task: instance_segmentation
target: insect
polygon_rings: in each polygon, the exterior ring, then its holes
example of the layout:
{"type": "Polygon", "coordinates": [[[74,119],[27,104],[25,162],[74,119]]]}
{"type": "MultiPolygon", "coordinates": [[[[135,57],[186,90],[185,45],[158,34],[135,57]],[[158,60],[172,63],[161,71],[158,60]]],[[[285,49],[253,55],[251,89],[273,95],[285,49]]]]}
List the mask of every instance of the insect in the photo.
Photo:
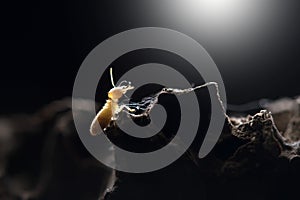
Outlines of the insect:
{"type": "Polygon", "coordinates": [[[98,135],[96,134],[100,132],[99,127],[97,123],[99,123],[100,127],[104,130],[109,126],[111,122],[117,119],[117,116],[124,108],[133,113],[134,109],[130,108],[126,105],[123,105],[119,106],[118,102],[121,97],[126,94],[127,91],[135,88],[131,86],[131,82],[123,81],[117,86],[115,86],[113,78],[112,69],[111,67],[110,70],[110,77],[113,87],[108,93],[108,99],[107,99],[105,104],[102,108],[97,114],[95,118],[94,118],[90,127],[90,133],[93,135],[98,135]]]}
{"type": "Polygon", "coordinates": [[[158,99],[161,94],[170,94],[179,95],[189,93],[202,88],[210,86],[215,86],[216,92],[217,97],[223,111],[223,113],[232,127],[235,127],[231,122],[229,117],[226,113],[226,109],[220,96],[219,88],[217,82],[208,82],[202,85],[185,89],[167,88],[163,88],[157,93],[149,97],[145,97],[139,103],[121,104],[119,106],[119,99],[125,95],[128,90],[134,89],[130,82],[126,81],[122,81],[118,86],[115,86],[112,72],[112,68],[110,68],[110,77],[113,87],[108,93],[108,98],[105,104],[101,110],[97,114],[95,118],[94,118],[90,127],[90,132],[92,135],[96,135],[101,132],[100,127],[105,131],[107,127],[109,127],[112,121],[115,121],[117,118],[119,113],[122,111],[126,112],[130,116],[136,118],[145,116],[149,116],[149,114],[153,108],[158,102],[158,99]],[[135,112],[139,110],[139,113],[135,112]]]}

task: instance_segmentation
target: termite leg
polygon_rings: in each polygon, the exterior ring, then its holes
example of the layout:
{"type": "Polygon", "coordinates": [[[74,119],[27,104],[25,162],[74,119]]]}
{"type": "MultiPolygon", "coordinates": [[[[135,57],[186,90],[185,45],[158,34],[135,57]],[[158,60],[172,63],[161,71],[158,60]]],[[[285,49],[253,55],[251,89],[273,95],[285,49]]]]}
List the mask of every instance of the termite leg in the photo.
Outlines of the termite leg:
{"type": "Polygon", "coordinates": [[[137,110],[129,107],[130,106],[125,105],[121,105],[116,111],[116,115],[121,112],[121,111],[125,109],[130,112],[134,112],[137,110]]]}

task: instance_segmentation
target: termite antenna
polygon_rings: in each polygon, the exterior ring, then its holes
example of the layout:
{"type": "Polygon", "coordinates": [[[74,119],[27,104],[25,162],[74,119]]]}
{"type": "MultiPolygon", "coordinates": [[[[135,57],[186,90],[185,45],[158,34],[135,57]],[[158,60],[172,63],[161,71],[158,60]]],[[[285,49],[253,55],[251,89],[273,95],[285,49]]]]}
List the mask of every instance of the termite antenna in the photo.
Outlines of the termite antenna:
{"type": "Polygon", "coordinates": [[[112,68],[110,68],[110,76],[111,82],[113,86],[114,88],[115,86],[113,78],[112,68]]]}

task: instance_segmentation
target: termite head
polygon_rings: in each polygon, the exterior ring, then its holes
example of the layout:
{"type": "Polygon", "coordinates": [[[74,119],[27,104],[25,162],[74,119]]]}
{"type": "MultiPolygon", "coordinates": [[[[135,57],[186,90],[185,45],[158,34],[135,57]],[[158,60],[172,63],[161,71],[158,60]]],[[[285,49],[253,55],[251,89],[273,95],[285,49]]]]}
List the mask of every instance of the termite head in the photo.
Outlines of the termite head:
{"type": "Polygon", "coordinates": [[[113,88],[108,92],[108,96],[110,99],[117,100],[121,98],[128,90],[134,89],[134,88],[131,84],[131,82],[123,81],[122,81],[119,86],[113,88]],[[125,86],[124,84],[125,82],[125,86]]]}
{"type": "Polygon", "coordinates": [[[112,71],[112,68],[110,68],[110,74],[111,82],[114,87],[114,88],[111,89],[108,93],[108,97],[113,100],[117,100],[121,98],[128,90],[135,89],[133,88],[135,87],[131,86],[131,82],[125,81],[123,81],[116,87],[114,83],[112,71]]]}

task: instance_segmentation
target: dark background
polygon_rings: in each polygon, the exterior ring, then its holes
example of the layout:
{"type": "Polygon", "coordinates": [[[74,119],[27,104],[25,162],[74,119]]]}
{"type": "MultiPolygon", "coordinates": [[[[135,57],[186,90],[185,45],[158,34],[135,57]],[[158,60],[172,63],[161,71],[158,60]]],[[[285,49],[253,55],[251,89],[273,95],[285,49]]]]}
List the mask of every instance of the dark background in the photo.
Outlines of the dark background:
{"type": "MultiPolygon", "coordinates": [[[[154,26],[170,28],[189,35],[203,45],[214,60],[222,74],[226,89],[228,102],[232,104],[240,104],[258,100],[262,98],[276,99],[284,96],[293,97],[300,94],[299,80],[300,32],[300,2],[296,0],[247,0],[261,2],[264,7],[258,6],[259,13],[250,9],[246,17],[233,16],[227,20],[219,18],[200,17],[193,9],[199,6],[195,0],[170,0],[152,1],[132,0],[107,1],[65,0],[45,0],[43,1],[10,1],[1,3],[1,62],[0,85],[1,96],[0,113],[2,117],[12,113],[33,113],[45,105],[55,100],[71,96],[73,84],[78,69],[85,58],[92,49],[110,36],[129,29],[147,26],[154,26]],[[246,18],[253,19],[250,24],[246,18]]],[[[122,178],[119,189],[113,195],[118,199],[124,199],[124,195],[135,195],[155,200],[157,194],[161,195],[161,199],[169,199],[171,193],[174,197],[179,193],[183,195],[177,199],[189,199],[193,196],[201,198],[198,193],[202,189],[217,199],[221,196],[234,196],[238,199],[257,199],[262,190],[266,190],[272,198],[286,198],[287,190],[281,192],[278,188],[282,185],[294,193],[296,185],[290,189],[288,183],[295,177],[283,175],[283,184],[264,170],[252,179],[251,173],[248,179],[218,186],[223,192],[215,192],[215,183],[208,183],[206,188],[201,186],[198,181],[198,168],[186,168],[185,159],[156,172],[122,178]],[[266,174],[268,182],[261,181],[260,176],[266,174]],[[238,193],[232,193],[233,186],[238,193]],[[257,187],[250,188],[258,182],[257,187]],[[157,192],[151,192],[154,187],[157,192]]],[[[60,174],[54,176],[54,189],[48,187],[48,198],[66,195],[65,199],[71,195],[80,199],[79,194],[85,195],[79,188],[84,187],[98,194],[98,189],[89,186],[100,182],[94,173],[102,173],[97,169],[88,175],[86,171],[78,171],[78,164],[69,161],[70,156],[64,147],[57,150],[58,159],[57,164],[60,174]]],[[[146,52],[132,52],[114,62],[121,70],[122,66],[135,65],[155,61],[179,67],[189,65],[173,55],[158,51],[146,52]]],[[[27,171],[25,166],[29,163],[31,170],[35,172],[36,162],[26,162],[33,161],[44,145],[35,136],[25,141],[31,141],[19,149],[23,154],[16,156],[17,161],[10,170],[27,171]]],[[[108,76],[101,78],[100,84],[105,83],[105,92],[101,92],[101,86],[96,100],[103,103],[106,97],[106,92],[110,86],[108,76]]],[[[78,150],[85,151],[76,134],[76,140],[66,139],[78,150]]],[[[44,139],[44,131],[37,130],[37,137],[44,139]]],[[[116,78],[122,73],[115,70],[116,78]]],[[[246,5],[241,13],[248,10],[246,5]]],[[[48,126],[44,127],[48,133],[48,126]]]]}
{"type": "Polygon", "coordinates": [[[44,1],[12,1],[1,3],[1,74],[0,80],[1,94],[0,113],[27,112],[32,112],[49,102],[71,95],[73,82],[78,69],[86,56],[94,47],[107,38],[124,30],[146,26],[158,26],[178,30],[192,37],[205,47],[217,65],[223,77],[227,92],[228,102],[232,104],[238,104],[262,98],[274,99],[284,96],[292,97],[300,93],[298,82],[300,69],[299,65],[300,17],[299,11],[300,3],[296,0],[278,1],[280,0],[266,1],[263,13],[257,21],[264,22],[259,25],[250,27],[248,32],[237,28],[231,32],[240,35],[221,37],[222,33],[218,34],[218,26],[209,34],[210,29],[201,22],[197,23],[197,18],[191,19],[186,16],[189,11],[175,5],[178,1],[143,1],[139,0],[111,1],[46,0],[44,1]],[[193,24],[189,24],[192,20],[193,24]]]}

